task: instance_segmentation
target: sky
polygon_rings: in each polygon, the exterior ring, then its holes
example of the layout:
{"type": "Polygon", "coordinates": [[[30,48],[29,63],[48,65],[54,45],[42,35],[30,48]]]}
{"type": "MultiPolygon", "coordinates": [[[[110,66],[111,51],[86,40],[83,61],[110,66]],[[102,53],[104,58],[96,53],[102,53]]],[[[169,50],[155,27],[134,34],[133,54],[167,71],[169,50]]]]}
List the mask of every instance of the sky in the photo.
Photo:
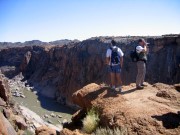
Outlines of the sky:
{"type": "Polygon", "coordinates": [[[39,40],[48,42],[51,41],[63,39],[75,39],[84,40],[92,37],[101,36],[125,36],[129,35],[134,36],[154,36],[166,34],[180,34],[180,0],[0,0],[0,42],[22,42],[32,40],[39,40]]]}

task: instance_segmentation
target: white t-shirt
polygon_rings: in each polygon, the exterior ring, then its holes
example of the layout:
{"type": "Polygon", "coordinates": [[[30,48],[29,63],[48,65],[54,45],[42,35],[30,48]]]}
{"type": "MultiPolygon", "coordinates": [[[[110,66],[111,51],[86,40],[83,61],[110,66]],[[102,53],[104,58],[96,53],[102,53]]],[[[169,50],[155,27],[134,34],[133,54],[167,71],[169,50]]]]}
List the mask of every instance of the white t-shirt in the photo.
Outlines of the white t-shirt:
{"type": "MultiPolygon", "coordinates": [[[[124,54],[120,48],[115,46],[113,46],[113,49],[117,48],[118,55],[121,57],[125,56],[124,55],[124,54]]],[[[111,58],[109,59],[111,60],[112,49],[111,51],[111,49],[107,49],[106,56],[107,58],[111,58]]],[[[111,64],[111,61],[110,60],[109,65],[111,64]]]]}
{"type": "Polygon", "coordinates": [[[136,51],[137,53],[141,53],[144,49],[143,47],[139,45],[139,46],[136,47],[136,51]]]}

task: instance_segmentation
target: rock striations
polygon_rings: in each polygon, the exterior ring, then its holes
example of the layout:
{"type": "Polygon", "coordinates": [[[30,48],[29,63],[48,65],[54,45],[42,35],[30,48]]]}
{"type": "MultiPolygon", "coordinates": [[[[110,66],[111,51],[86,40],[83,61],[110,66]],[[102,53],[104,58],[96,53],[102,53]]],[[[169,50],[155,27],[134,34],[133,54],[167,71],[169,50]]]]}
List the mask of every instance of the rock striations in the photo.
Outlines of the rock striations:
{"type": "MultiPolygon", "coordinates": [[[[122,70],[123,82],[124,84],[128,84],[135,81],[136,71],[136,67],[135,63],[131,62],[129,55],[130,51],[134,50],[134,48],[137,44],[138,37],[101,37],[97,38],[93,38],[80,42],[71,42],[68,44],[61,46],[53,46],[49,45],[39,46],[31,46],[0,49],[0,67],[3,73],[8,77],[12,77],[22,71],[29,84],[38,89],[41,93],[45,95],[56,99],[63,104],[72,105],[71,94],[76,91],[82,87],[90,83],[94,82],[98,83],[107,82],[107,71],[104,60],[105,60],[105,53],[111,39],[115,39],[118,43],[118,46],[122,48],[122,49],[125,54],[124,66],[122,70]]],[[[147,73],[146,80],[150,83],[154,83],[159,82],[171,84],[179,82],[180,78],[180,35],[175,36],[149,37],[146,38],[149,43],[149,53],[147,67],[147,73]]]]}
{"type": "MultiPolygon", "coordinates": [[[[47,43],[44,43],[40,41],[34,41],[22,43],[16,43],[14,47],[11,46],[15,44],[7,43],[0,43],[0,70],[3,74],[0,74],[0,110],[3,110],[3,115],[0,111],[0,134],[8,135],[21,134],[21,130],[25,130],[33,123],[29,123],[29,118],[31,118],[30,111],[21,107],[17,107],[12,101],[7,79],[5,77],[11,78],[18,77],[17,75],[23,75],[23,82],[27,86],[48,97],[55,98],[59,103],[82,108],[73,117],[73,122],[80,120],[86,110],[94,106],[99,109],[101,126],[118,127],[126,128],[129,134],[147,135],[158,134],[177,135],[180,131],[180,112],[180,96],[179,92],[180,74],[180,35],[169,35],[171,36],[151,37],[143,37],[150,43],[149,50],[146,79],[148,83],[148,87],[140,91],[134,89],[135,85],[131,83],[135,81],[136,73],[136,64],[131,61],[129,54],[135,48],[139,37],[104,37],[92,38],[81,42],[77,41],[59,41],[47,43]],[[108,78],[107,69],[105,65],[105,54],[110,42],[113,39],[118,42],[117,46],[121,48],[125,54],[124,59],[124,66],[122,70],[122,75],[124,87],[122,93],[114,93],[109,87],[98,84],[108,83],[108,78]],[[26,114],[26,118],[18,114],[26,114]]],[[[39,118],[39,123],[32,125],[32,128],[36,127],[36,134],[56,134],[54,130],[59,131],[53,125],[46,127],[48,123],[41,127],[41,119],[39,118]],[[53,128],[52,131],[49,127],[53,128]]],[[[60,134],[81,134],[81,130],[76,130],[73,132],[65,128],[60,134]]]]}

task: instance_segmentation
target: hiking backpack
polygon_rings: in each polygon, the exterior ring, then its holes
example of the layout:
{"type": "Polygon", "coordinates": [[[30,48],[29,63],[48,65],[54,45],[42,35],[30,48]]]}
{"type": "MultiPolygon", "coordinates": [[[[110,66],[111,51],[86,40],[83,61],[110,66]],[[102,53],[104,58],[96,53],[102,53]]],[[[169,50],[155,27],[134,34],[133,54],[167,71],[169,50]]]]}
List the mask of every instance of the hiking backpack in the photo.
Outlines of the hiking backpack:
{"type": "Polygon", "coordinates": [[[138,55],[136,51],[136,49],[137,45],[134,50],[135,51],[131,51],[130,54],[130,55],[132,62],[137,62],[139,59],[138,55]]]}
{"type": "Polygon", "coordinates": [[[111,55],[111,64],[119,64],[120,62],[120,57],[118,53],[118,48],[117,47],[115,48],[110,48],[112,52],[111,55]]]}

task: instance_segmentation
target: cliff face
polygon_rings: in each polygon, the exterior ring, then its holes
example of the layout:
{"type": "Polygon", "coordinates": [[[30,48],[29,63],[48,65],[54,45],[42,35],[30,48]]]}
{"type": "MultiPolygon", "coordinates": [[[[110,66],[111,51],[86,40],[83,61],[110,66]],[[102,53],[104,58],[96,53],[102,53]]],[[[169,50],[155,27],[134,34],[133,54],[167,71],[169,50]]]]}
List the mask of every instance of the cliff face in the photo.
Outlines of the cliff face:
{"type": "MultiPolygon", "coordinates": [[[[0,63],[2,72],[7,75],[11,77],[21,71],[23,72],[24,76],[28,79],[28,83],[32,85],[44,95],[52,97],[56,97],[60,102],[65,103],[71,103],[71,97],[72,93],[84,86],[88,84],[93,82],[100,83],[108,81],[108,76],[106,67],[104,63],[106,50],[108,47],[108,42],[113,38],[103,37],[91,39],[82,42],[70,43],[68,45],[60,46],[36,46],[20,47],[5,49],[0,50],[0,63]],[[14,66],[17,68],[12,68],[14,66]]],[[[150,43],[149,48],[149,55],[148,57],[146,81],[150,83],[161,82],[171,84],[180,82],[180,36],[176,36],[172,37],[150,37],[146,39],[150,43]]],[[[136,64],[132,62],[129,56],[130,51],[134,50],[134,48],[137,44],[138,37],[123,38],[121,37],[115,37],[114,39],[118,42],[118,46],[122,49],[125,54],[124,65],[122,72],[123,83],[128,84],[135,81],[136,73],[136,64]]]]}
{"type": "Polygon", "coordinates": [[[4,79],[4,77],[1,73],[0,71],[0,99],[1,101],[1,97],[5,102],[9,102],[9,100],[10,96],[11,96],[9,87],[8,82],[8,80],[4,79]]]}

